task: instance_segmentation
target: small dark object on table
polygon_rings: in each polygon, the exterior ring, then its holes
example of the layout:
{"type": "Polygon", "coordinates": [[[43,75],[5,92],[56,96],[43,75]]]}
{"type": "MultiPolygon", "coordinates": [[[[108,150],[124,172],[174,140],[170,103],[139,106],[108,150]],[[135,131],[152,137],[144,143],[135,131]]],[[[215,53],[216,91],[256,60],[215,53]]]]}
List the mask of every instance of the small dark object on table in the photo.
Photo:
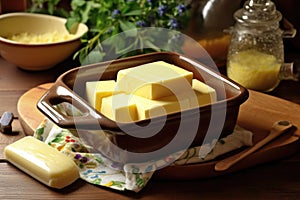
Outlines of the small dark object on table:
{"type": "Polygon", "coordinates": [[[11,126],[14,116],[12,112],[4,112],[0,120],[0,131],[5,134],[11,134],[12,132],[12,126],[11,126]]]}

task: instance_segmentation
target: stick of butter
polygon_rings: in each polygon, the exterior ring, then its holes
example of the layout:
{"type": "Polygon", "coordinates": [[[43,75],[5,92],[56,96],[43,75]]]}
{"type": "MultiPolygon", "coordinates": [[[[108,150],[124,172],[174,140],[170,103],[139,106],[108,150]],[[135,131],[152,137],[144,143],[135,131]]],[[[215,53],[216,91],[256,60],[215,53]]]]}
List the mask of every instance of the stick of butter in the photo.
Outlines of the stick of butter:
{"type": "Polygon", "coordinates": [[[64,187],[69,185],[79,178],[79,171],[76,165],[73,160],[68,157],[54,148],[35,138],[31,136],[27,136],[9,145],[4,149],[4,153],[7,160],[14,165],[23,171],[39,181],[51,187],[60,189],[64,187]]]}
{"type": "Polygon", "coordinates": [[[152,100],[157,99],[179,93],[181,91],[183,91],[191,87],[193,77],[193,73],[177,66],[167,63],[163,61],[158,61],[149,63],[130,68],[123,69],[118,72],[117,77],[117,89],[126,93],[134,94],[152,100]]]}
{"type": "Polygon", "coordinates": [[[96,81],[86,82],[86,96],[88,101],[91,105],[94,108],[100,112],[101,110],[102,99],[105,97],[115,94],[121,93],[121,91],[116,90],[116,84],[115,80],[104,80],[102,81],[96,81]]]}
{"type": "Polygon", "coordinates": [[[136,106],[134,102],[130,102],[131,95],[128,95],[123,93],[119,93],[108,97],[104,97],[102,102],[101,113],[105,115],[107,117],[113,120],[120,122],[130,122],[138,120],[137,115],[136,106]]]}

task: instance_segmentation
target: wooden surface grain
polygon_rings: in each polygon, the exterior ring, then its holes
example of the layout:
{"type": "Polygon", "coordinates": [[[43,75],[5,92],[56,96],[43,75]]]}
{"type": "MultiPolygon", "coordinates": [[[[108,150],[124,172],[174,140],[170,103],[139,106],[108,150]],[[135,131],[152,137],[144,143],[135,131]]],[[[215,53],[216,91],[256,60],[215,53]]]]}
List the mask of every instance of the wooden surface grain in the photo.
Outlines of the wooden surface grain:
{"type": "MultiPolygon", "coordinates": [[[[240,171],[231,174],[213,178],[195,180],[191,181],[167,181],[153,179],[140,193],[126,192],[119,192],[92,185],[80,180],[77,181],[69,187],[62,190],[56,190],[46,187],[22,172],[4,160],[3,151],[5,146],[17,140],[25,135],[20,123],[17,108],[17,103],[20,97],[30,89],[41,84],[55,81],[62,69],[55,69],[43,72],[29,72],[21,70],[0,58],[0,115],[5,111],[12,111],[15,116],[13,123],[13,127],[14,135],[7,135],[0,133],[0,199],[202,199],[289,199],[298,199],[300,196],[300,154],[299,152],[289,157],[240,171]]],[[[271,95],[273,95],[300,104],[300,82],[283,81],[280,85],[271,95]]],[[[275,112],[270,110],[270,117],[275,112]]]]}

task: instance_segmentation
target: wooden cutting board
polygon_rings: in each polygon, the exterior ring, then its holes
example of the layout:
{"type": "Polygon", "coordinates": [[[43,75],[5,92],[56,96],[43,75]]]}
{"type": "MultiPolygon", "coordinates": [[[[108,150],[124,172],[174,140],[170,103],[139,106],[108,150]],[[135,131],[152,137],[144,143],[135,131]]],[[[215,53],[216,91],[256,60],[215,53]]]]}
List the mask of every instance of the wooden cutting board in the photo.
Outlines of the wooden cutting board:
{"type": "MultiPolygon", "coordinates": [[[[288,120],[295,126],[294,130],[278,138],[261,149],[246,158],[226,171],[220,172],[214,171],[214,166],[217,161],[218,160],[197,164],[178,166],[172,166],[166,167],[158,171],[155,175],[156,178],[183,180],[184,178],[189,180],[216,176],[229,173],[263,163],[286,157],[300,150],[300,105],[275,97],[262,93],[250,90],[248,100],[241,105],[238,120],[239,125],[253,132],[254,134],[255,141],[258,141],[266,136],[268,132],[271,128],[274,122],[281,120],[288,120]]],[[[17,107],[19,114],[19,119],[26,135],[32,135],[45,116],[37,109],[36,104],[40,97],[51,87],[52,83],[47,83],[33,88],[20,97],[17,107]]]]}
{"type": "Polygon", "coordinates": [[[52,83],[47,83],[33,88],[22,95],[18,101],[17,108],[19,116],[19,119],[23,129],[26,135],[33,135],[34,132],[38,126],[42,121],[45,117],[37,108],[36,106],[39,99],[52,85],[52,83]]]}

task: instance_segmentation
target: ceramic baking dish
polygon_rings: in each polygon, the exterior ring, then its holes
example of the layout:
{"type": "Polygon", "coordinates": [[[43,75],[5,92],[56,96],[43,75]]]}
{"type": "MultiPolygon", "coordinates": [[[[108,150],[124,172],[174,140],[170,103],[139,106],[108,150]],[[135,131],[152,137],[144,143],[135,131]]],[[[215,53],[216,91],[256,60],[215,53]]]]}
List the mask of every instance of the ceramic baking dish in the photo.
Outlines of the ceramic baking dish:
{"type": "Polygon", "coordinates": [[[146,153],[156,151],[163,148],[168,153],[192,146],[200,145],[230,134],[233,130],[236,124],[240,105],[248,99],[248,90],[217,72],[210,67],[177,53],[159,52],[124,58],[112,61],[93,64],[72,69],[61,75],[50,89],[42,96],[37,105],[38,109],[60,127],[70,129],[76,129],[81,132],[89,130],[104,130],[108,133],[109,140],[118,147],[127,151],[137,153],[146,153]],[[85,98],[85,85],[87,81],[116,79],[117,72],[121,69],[128,68],[155,61],[164,61],[178,66],[193,72],[195,77],[216,89],[217,95],[217,102],[209,105],[163,116],[130,123],[122,123],[110,120],[97,111],[88,104],[85,98]],[[69,116],[57,110],[55,106],[63,102],[67,102],[75,106],[82,114],[79,116],[69,116]]]}

